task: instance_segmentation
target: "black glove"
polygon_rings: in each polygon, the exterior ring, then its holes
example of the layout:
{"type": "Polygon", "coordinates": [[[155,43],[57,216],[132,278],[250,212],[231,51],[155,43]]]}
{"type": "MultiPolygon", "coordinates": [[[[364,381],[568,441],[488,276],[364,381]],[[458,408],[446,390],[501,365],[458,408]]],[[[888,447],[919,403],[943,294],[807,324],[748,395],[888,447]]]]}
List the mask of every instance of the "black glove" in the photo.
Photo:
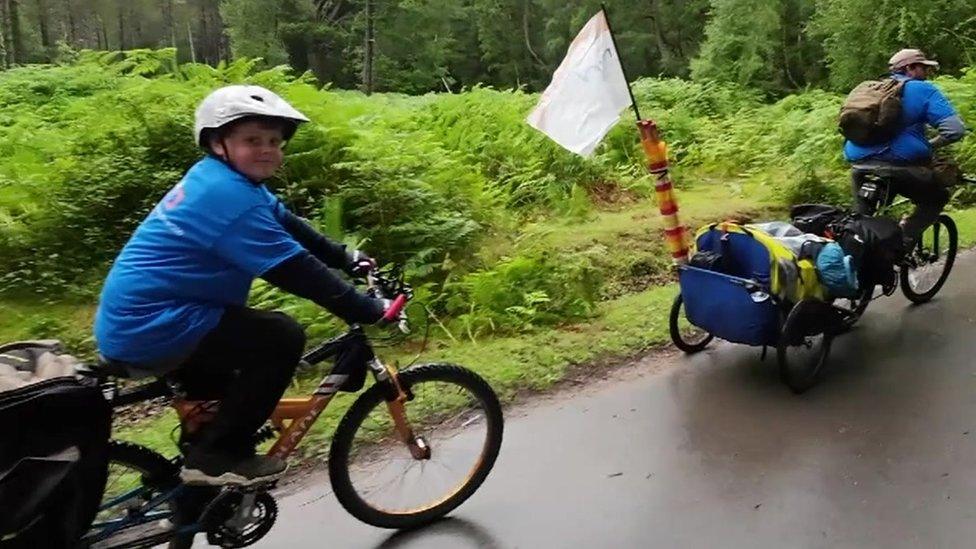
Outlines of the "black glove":
{"type": "Polygon", "coordinates": [[[344,271],[352,277],[363,277],[377,267],[377,262],[365,253],[358,250],[347,252],[347,264],[344,271]]]}

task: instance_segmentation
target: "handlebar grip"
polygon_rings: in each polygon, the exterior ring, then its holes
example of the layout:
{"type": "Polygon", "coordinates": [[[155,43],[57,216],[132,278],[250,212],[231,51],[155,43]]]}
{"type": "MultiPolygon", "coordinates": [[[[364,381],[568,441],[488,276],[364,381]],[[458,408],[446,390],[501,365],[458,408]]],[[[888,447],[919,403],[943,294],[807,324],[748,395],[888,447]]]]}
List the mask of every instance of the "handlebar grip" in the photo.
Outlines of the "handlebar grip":
{"type": "Polygon", "coordinates": [[[408,297],[404,294],[399,294],[394,300],[390,307],[383,316],[383,320],[387,322],[392,322],[396,320],[405,306],[408,297]]]}

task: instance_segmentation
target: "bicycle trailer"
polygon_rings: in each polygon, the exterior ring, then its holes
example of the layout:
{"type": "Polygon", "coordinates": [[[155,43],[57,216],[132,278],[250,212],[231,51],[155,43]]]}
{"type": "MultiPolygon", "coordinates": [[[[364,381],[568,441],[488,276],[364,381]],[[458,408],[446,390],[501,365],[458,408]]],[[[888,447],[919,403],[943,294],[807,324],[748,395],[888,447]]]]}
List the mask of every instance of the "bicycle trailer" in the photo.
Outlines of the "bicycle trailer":
{"type": "Polygon", "coordinates": [[[772,236],[752,226],[726,222],[707,226],[701,229],[696,236],[695,248],[700,252],[711,252],[719,264],[711,269],[683,265],[679,270],[680,287],[687,318],[692,324],[719,338],[732,342],[756,346],[777,345],[783,317],[792,305],[804,299],[824,300],[827,294],[817,278],[815,263],[808,259],[799,259],[789,247],[772,236]]]}

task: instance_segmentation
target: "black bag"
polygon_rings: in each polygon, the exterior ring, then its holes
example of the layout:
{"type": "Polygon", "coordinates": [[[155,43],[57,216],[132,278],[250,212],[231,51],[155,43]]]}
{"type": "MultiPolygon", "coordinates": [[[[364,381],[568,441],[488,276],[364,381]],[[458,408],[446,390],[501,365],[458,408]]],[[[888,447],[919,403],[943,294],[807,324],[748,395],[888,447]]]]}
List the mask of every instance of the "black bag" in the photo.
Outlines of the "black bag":
{"type": "Polygon", "coordinates": [[[0,546],[37,549],[71,547],[85,533],[97,514],[107,477],[108,445],[111,428],[111,408],[99,388],[85,385],[73,377],[58,377],[0,393],[0,524],[0,546]]]}
{"type": "Polygon", "coordinates": [[[852,256],[853,261],[858,270],[858,276],[861,287],[868,288],[878,285],[893,285],[895,280],[894,266],[904,255],[903,233],[897,222],[887,217],[870,217],[853,215],[834,226],[837,230],[836,239],[847,254],[852,256]]]}
{"type": "Polygon", "coordinates": [[[689,261],[689,265],[694,267],[712,271],[724,272],[724,264],[722,254],[715,252],[705,250],[707,251],[699,251],[694,254],[689,261]]]}
{"type": "Polygon", "coordinates": [[[847,212],[840,208],[834,206],[821,204],[801,204],[793,206],[790,210],[790,215],[792,223],[795,227],[805,233],[814,234],[820,236],[826,236],[827,230],[831,225],[837,222],[846,216],[847,212]]]}

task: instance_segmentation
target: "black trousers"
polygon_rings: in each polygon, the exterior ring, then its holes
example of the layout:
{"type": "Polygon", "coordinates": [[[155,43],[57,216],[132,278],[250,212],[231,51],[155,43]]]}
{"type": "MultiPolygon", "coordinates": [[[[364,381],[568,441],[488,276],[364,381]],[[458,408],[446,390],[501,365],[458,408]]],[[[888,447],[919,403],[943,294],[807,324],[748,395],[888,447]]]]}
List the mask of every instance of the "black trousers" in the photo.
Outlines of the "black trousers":
{"type": "Polygon", "coordinates": [[[926,166],[907,166],[884,164],[867,164],[868,170],[852,169],[852,188],[856,212],[866,215],[874,214],[865,200],[859,196],[858,192],[866,174],[870,171],[888,178],[892,199],[896,194],[907,197],[916,207],[905,221],[903,228],[904,235],[916,241],[925,229],[936,221],[943,208],[948,202],[950,197],[945,185],[932,167],[926,166]]]}
{"type": "Polygon", "coordinates": [[[192,439],[193,448],[208,452],[228,453],[245,456],[253,452],[253,435],[269,417],[288,386],[302,355],[306,340],[303,328],[293,319],[284,313],[263,311],[242,307],[234,307],[226,310],[219,324],[205,336],[194,352],[172,375],[182,386],[191,400],[221,400],[220,406],[213,421],[202,426],[192,439]]]}

